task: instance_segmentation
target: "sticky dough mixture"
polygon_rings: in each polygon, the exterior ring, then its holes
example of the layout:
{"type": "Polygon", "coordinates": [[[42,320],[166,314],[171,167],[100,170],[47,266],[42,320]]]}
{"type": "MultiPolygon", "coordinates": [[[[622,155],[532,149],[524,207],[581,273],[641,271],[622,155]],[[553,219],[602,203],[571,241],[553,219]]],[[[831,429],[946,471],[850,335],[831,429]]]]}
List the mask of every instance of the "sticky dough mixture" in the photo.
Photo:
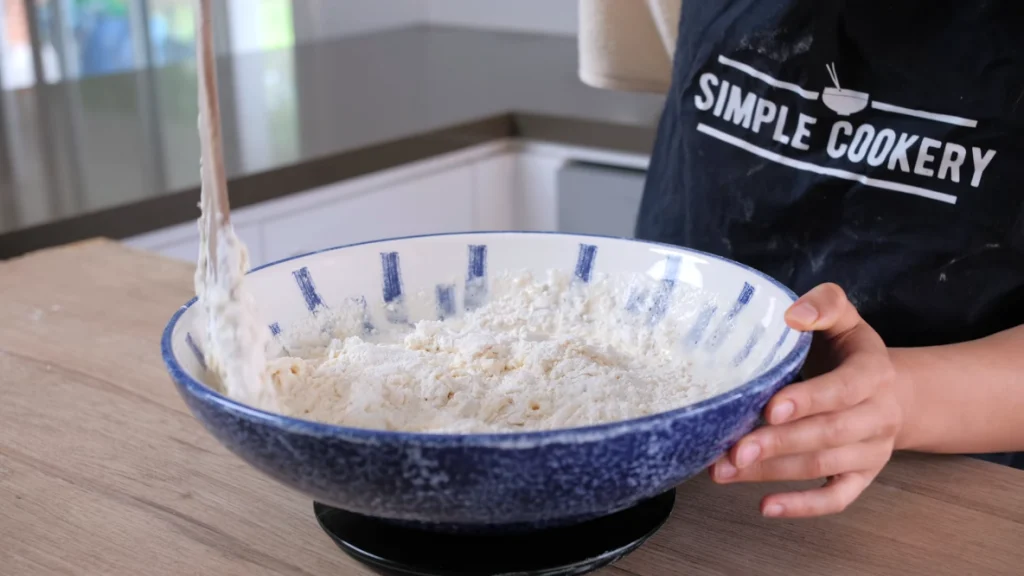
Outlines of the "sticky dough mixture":
{"type": "MultiPolygon", "coordinates": [[[[271,384],[267,367],[266,351],[269,339],[266,325],[258,321],[259,316],[257,304],[246,288],[245,277],[249,264],[247,249],[230,226],[220,229],[216,239],[216,263],[212,266],[208,260],[210,240],[205,233],[206,226],[200,221],[200,256],[194,280],[199,305],[203,312],[205,336],[204,360],[210,373],[227,395],[249,405],[271,411],[278,411],[280,407],[275,388],[271,384]]],[[[203,218],[218,217],[204,209],[203,218]]]]}
{"type": "Polygon", "coordinates": [[[197,53],[199,65],[199,130],[202,153],[200,250],[194,283],[204,321],[205,361],[216,384],[228,395],[251,406],[303,418],[364,428],[432,432],[478,432],[532,430],[580,426],[629,419],[675,408],[716,394],[727,386],[721,378],[694,379],[692,366],[676,355],[679,331],[671,311],[653,327],[645,324],[648,314],[625,311],[634,286],[622,279],[596,278],[588,285],[574,282],[570,273],[553,272],[543,279],[524,274],[495,277],[488,303],[459,317],[438,321],[421,321],[405,328],[389,326],[368,330],[363,308],[354,304],[318,313],[306,326],[288,326],[276,352],[269,350],[268,331],[245,284],[248,253],[228,221],[226,182],[220,148],[208,4],[201,4],[197,53]]]}
{"type": "Polygon", "coordinates": [[[278,403],[266,369],[266,350],[268,338],[265,325],[261,324],[255,301],[246,288],[245,275],[249,267],[248,252],[244,244],[236,235],[228,217],[227,194],[221,150],[218,110],[210,104],[216,101],[216,87],[214,82],[212,37],[210,33],[209,4],[201,3],[197,12],[198,41],[196,45],[198,69],[198,127],[201,151],[201,215],[198,222],[200,245],[194,284],[203,320],[204,360],[216,383],[230,396],[250,405],[268,410],[278,410],[278,403]]]}
{"type": "Polygon", "coordinates": [[[679,332],[671,311],[653,328],[647,325],[648,314],[626,312],[627,298],[637,288],[635,279],[596,277],[589,286],[574,282],[571,273],[551,272],[539,279],[528,273],[502,275],[491,282],[490,299],[484,306],[455,318],[421,321],[406,328],[378,328],[366,334],[362,308],[355,306],[324,312],[304,325],[288,327],[282,335],[280,356],[269,360],[269,371],[283,413],[311,420],[365,428],[427,432],[500,432],[574,427],[635,418],[689,404],[722,392],[724,381],[715,386],[694,377],[689,363],[678,354],[679,332]]]}

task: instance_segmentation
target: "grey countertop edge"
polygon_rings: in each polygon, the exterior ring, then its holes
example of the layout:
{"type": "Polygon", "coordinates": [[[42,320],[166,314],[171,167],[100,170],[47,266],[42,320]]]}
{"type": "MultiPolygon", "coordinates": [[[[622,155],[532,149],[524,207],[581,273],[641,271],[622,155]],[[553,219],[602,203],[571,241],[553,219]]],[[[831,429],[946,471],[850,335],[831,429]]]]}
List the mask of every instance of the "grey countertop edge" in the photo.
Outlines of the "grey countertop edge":
{"type": "MultiPolygon", "coordinates": [[[[654,138],[655,128],[623,125],[590,120],[513,111],[425,133],[334,154],[258,173],[241,176],[230,180],[232,206],[238,208],[285,196],[504,138],[517,138],[645,154],[649,154],[654,138]]],[[[0,235],[0,259],[7,259],[45,248],[100,236],[121,239],[193,220],[198,217],[199,188],[191,188],[153,198],[14,231],[0,235]]]]}

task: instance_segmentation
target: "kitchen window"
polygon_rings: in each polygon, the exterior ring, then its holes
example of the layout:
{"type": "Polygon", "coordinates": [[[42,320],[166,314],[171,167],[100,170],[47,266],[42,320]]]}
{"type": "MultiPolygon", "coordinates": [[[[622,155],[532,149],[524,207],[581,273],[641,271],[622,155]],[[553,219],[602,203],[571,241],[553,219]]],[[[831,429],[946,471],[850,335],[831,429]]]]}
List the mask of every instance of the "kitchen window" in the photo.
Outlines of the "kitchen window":
{"type": "MultiPolygon", "coordinates": [[[[31,87],[41,78],[47,83],[170,65],[194,59],[195,28],[193,0],[0,0],[0,87],[7,90],[31,87]]],[[[293,0],[226,0],[214,4],[218,52],[234,54],[291,47],[296,41],[293,23],[293,0]]]]}

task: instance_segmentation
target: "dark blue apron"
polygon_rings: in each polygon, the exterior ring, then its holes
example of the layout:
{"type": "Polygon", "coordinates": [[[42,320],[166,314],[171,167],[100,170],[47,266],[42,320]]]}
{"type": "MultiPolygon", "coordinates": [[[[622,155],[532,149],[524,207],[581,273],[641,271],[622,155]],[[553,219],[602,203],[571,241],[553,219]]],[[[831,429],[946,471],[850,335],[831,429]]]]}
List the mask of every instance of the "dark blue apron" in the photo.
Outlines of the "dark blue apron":
{"type": "MultiPolygon", "coordinates": [[[[684,0],[672,84],[659,128],[637,227],[638,237],[717,253],[763,270],[800,294],[827,280],[843,286],[854,304],[890,346],[927,346],[966,341],[1024,324],[1024,34],[1024,2],[941,0],[684,0]]],[[[991,459],[1024,466],[1021,456],[993,455],[991,459]]]]}

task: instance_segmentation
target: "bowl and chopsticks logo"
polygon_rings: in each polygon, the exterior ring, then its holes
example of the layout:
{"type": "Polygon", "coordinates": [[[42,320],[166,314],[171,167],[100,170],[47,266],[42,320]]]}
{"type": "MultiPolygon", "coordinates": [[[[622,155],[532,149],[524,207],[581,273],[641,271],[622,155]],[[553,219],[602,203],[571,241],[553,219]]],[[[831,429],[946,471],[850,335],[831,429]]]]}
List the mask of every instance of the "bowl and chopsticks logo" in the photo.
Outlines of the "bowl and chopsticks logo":
{"type": "Polygon", "coordinates": [[[825,66],[835,86],[836,87],[825,87],[822,92],[822,101],[825,106],[840,116],[848,116],[863,111],[869,104],[869,94],[857,91],[842,88],[839,82],[834,63],[825,66]]]}
{"type": "Polygon", "coordinates": [[[692,85],[697,132],[771,162],[829,178],[844,179],[865,187],[910,195],[955,206],[961,193],[981,187],[989,166],[1000,157],[993,145],[992,131],[968,132],[979,128],[977,119],[890,103],[877,99],[884,85],[873,88],[875,95],[842,86],[835,62],[824,64],[832,83],[816,90],[773,75],[773,65],[764,70],[720,53],[715,66],[703,71],[692,85]]]}

